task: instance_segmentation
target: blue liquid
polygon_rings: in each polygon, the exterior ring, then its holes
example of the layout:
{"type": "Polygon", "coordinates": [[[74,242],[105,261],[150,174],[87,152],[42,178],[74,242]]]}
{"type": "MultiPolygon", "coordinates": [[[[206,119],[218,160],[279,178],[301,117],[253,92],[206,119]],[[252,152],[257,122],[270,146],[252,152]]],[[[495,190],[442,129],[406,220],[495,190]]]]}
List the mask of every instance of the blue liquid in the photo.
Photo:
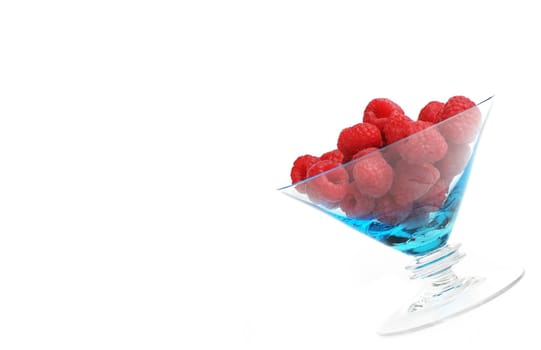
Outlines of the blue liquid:
{"type": "Polygon", "coordinates": [[[457,214],[465,189],[469,177],[473,156],[467,167],[460,176],[459,180],[449,194],[446,200],[440,209],[429,214],[425,214],[421,217],[413,218],[409,219],[402,223],[397,225],[391,225],[380,222],[375,219],[359,219],[347,217],[334,212],[325,210],[327,213],[351,227],[381,242],[409,255],[424,255],[446,244],[455,221],[457,214]]]}

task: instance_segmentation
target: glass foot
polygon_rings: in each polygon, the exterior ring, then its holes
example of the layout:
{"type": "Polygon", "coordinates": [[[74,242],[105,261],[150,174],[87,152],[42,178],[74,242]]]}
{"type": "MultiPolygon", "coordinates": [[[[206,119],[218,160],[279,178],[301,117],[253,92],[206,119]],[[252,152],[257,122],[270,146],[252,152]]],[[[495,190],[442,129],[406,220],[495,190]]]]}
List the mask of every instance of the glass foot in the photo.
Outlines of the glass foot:
{"type": "Polygon", "coordinates": [[[452,247],[446,246],[428,256],[417,258],[416,263],[407,269],[414,271],[412,278],[421,278],[427,280],[428,285],[413,302],[394,314],[379,328],[378,333],[383,336],[396,335],[415,331],[435,325],[453,317],[473,309],[493,299],[508,290],[518,282],[524,276],[524,270],[518,267],[502,268],[493,268],[486,271],[481,271],[480,277],[471,277],[459,278],[451,271],[451,266],[458,262],[463,255],[458,252],[459,246],[452,247]],[[440,267],[434,269],[435,265],[440,267]]]}

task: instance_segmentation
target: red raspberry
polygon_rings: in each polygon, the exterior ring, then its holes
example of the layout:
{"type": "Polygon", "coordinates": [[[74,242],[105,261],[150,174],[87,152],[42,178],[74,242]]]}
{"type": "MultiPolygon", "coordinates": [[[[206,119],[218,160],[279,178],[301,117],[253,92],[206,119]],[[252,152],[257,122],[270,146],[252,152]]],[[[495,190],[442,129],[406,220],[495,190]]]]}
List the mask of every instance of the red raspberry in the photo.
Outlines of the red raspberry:
{"type": "Polygon", "coordinates": [[[438,210],[443,204],[446,200],[449,188],[449,180],[442,178],[440,178],[430,189],[429,191],[419,198],[415,202],[416,207],[424,207],[428,212],[438,210]]]}
{"type": "Polygon", "coordinates": [[[382,134],[386,145],[388,145],[398,141],[399,140],[408,136],[409,134],[409,126],[413,121],[409,117],[405,116],[400,117],[392,118],[383,126],[382,134]]]}
{"type": "Polygon", "coordinates": [[[433,125],[433,123],[425,121],[414,121],[408,125],[408,136],[421,131],[433,125]]]}
{"type": "Polygon", "coordinates": [[[362,193],[376,198],[385,195],[391,187],[393,180],[393,169],[385,160],[379,152],[375,152],[360,159],[353,165],[352,175],[358,190],[362,193]]]}
{"type": "Polygon", "coordinates": [[[369,147],[358,152],[354,155],[353,156],[351,160],[351,163],[346,163],[346,168],[350,175],[350,181],[353,177],[353,171],[354,167],[357,163],[358,162],[353,162],[353,160],[361,158],[371,153],[379,150],[379,148],[373,147],[369,147]]]}
{"type": "Polygon", "coordinates": [[[419,164],[410,164],[403,160],[397,163],[394,169],[394,181],[390,193],[398,205],[407,205],[427,193],[434,184],[440,178],[439,170],[429,163],[419,164]]]}
{"type": "Polygon", "coordinates": [[[369,102],[365,109],[363,117],[363,122],[372,124],[378,127],[381,132],[384,126],[389,119],[399,116],[404,116],[404,112],[400,106],[394,102],[386,98],[375,98],[369,102]]]}
{"type": "Polygon", "coordinates": [[[338,163],[342,163],[344,159],[344,157],[342,153],[337,149],[325,153],[322,155],[320,157],[321,160],[330,160],[338,163]]]}
{"type": "MultiPolygon", "coordinates": [[[[322,160],[320,159],[310,167],[307,171],[307,178],[310,178],[327,171],[337,167],[341,164],[340,163],[335,161],[329,160],[322,160]]],[[[337,168],[340,169],[342,168],[337,168]]]]}
{"type": "Polygon", "coordinates": [[[303,180],[307,178],[307,172],[309,168],[320,160],[319,158],[311,155],[304,155],[299,157],[294,161],[293,166],[291,170],[290,177],[291,175],[292,184],[303,180]]]}
{"type": "Polygon", "coordinates": [[[370,147],[362,150],[353,155],[352,160],[355,159],[360,158],[368,154],[378,150],[378,148],[374,147],[370,147]]]}
{"type": "Polygon", "coordinates": [[[354,184],[350,184],[350,187],[348,192],[345,196],[340,203],[340,207],[348,217],[359,218],[364,218],[368,216],[372,211],[375,205],[375,199],[359,192],[354,184]]]}
{"type": "Polygon", "coordinates": [[[435,101],[431,101],[421,109],[420,114],[419,112],[418,120],[425,121],[433,123],[436,123],[440,121],[439,117],[439,113],[445,104],[443,102],[435,101]]]}
{"type": "Polygon", "coordinates": [[[472,142],[476,137],[481,125],[482,119],[480,111],[473,101],[463,96],[454,96],[449,99],[439,113],[438,118],[442,121],[448,120],[448,121],[440,125],[440,132],[445,137],[448,142],[458,144],[463,144],[472,142]]]}
{"type": "Polygon", "coordinates": [[[349,175],[345,169],[339,166],[339,163],[329,160],[321,160],[309,168],[307,174],[311,179],[306,182],[306,192],[312,202],[323,205],[330,208],[334,207],[341,201],[348,191],[349,183],[349,175]]]}
{"type": "Polygon", "coordinates": [[[475,106],[476,105],[473,101],[468,98],[464,96],[454,96],[449,98],[443,107],[438,115],[438,119],[442,121],[454,116],[459,113],[475,106]]]}
{"type": "Polygon", "coordinates": [[[376,204],[372,212],[375,217],[381,222],[386,223],[391,225],[395,225],[400,223],[404,221],[409,215],[412,209],[412,203],[408,203],[401,205],[397,204],[391,196],[387,195],[376,200],[376,204]]]}
{"type": "Polygon", "coordinates": [[[417,121],[410,124],[409,131],[410,135],[398,148],[399,152],[403,159],[412,164],[432,163],[444,158],[447,152],[448,146],[445,140],[436,128],[431,127],[432,123],[421,121],[417,121]]]}
{"type": "Polygon", "coordinates": [[[342,130],[339,136],[337,146],[339,150],[343,153],[345,160],[349,160],[354,154],[363,149],[370,147],[381,147],[383,144],[380,131],[376,126],[366,123],[360,123],[342,130]]]}
{"type": "Polygon", "coordinates": [[[455,145],[457,144],[449,144],[449,147],[446,156],[441,160],[434,164],[439,169],[441,177],[451,179],[455,176],[462,172],[466,166],[469,160],[471,152],[470,146],[467,144],[455,145]]]}

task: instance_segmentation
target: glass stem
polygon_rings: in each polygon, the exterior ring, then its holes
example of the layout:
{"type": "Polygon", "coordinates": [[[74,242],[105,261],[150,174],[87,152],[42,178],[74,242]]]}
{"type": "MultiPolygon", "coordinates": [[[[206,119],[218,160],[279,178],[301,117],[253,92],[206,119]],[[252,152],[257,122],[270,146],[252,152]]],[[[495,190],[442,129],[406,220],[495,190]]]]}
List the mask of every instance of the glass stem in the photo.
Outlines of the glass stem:
{"type": "Polygon", "coordinates": [[[459,278],[452,270],[452,266],[459,262],[464,257],[463,253],[459,252],[460,244],[454,246],[446,245],[426,255],[420,256],[415,259],[414,263],[406,268],[411,272],[411,279],[419,279],[425,281],[425,287],[415,302],[410,306],[409,311],[415,311],[430,305],[445,303],[451,300],[454,296],[465,288],[470,283],[470,279],[459,278]]]}

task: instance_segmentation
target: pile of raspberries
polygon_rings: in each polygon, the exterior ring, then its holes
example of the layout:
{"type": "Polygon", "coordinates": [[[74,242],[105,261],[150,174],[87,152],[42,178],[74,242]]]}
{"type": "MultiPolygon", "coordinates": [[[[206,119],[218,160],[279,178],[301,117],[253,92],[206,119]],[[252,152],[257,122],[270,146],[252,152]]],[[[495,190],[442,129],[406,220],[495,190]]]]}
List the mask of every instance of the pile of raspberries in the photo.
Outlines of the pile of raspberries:
{"type": "Polygon", "coordinates": [[[375,218],[382,222],[395,225],[415,215],[437,211],[446,200],[451,182],[455,176],[461,173],[467,164],[471,151],[470,144],[477,138],[482,122],[481,113],[474,102],[463,96],[453,96],[445,102],[432,101],[422,108],[416,120],[409,118],[398,104],[386,98],[375,98],[365,108],[362,122],[343,129],[338,136],[337,149],[325,153],[320,156],[302,155],[295,160],[291,172],[291,179],[297,190],[307,195],[312,202],[330,209],[340,208],[349,218],[375,218]]]}

